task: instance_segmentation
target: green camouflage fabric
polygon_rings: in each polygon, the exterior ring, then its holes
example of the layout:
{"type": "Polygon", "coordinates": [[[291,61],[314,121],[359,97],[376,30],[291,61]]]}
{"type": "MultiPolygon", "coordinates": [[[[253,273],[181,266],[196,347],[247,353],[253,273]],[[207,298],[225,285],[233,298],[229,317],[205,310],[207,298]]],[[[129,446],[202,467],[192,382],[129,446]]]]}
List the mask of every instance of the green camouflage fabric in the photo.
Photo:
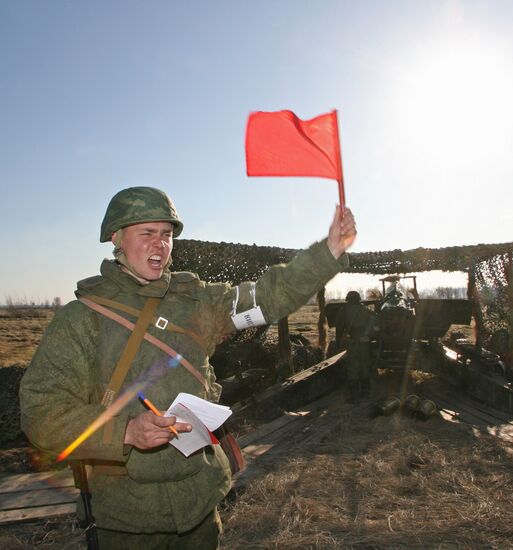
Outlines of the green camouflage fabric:
{"type": "MultiPolygon", "coordinates": [[[[228,461],[219,445],[208,447],[187,459],[170,445],[144,452],[123,444],[127,421],[146,410],[139,400],[134,400],[112,420],[113,436],[110,445],[103,442],[104,428],[100,429],[74,451],[72,458],[114,462],[126,466],[127,476],[93,474],[90,484],[94,514],[98,526],[108,529],[140,533],[167,532],[186,532],[200,523],[226,495],[231,485],[228,461]]],[[[56,313],[21,383],[20,396],[22,428],[35,446],[53,455],[63,451],[104,409],[100,400],[129,336],[127,329],[106,317],[93,311],[79,301],[72,301],[56,313]]],[[[186,334],[161,330],[151,325],[148,332],[168,344],[191,362],[208,381],[209,393],[184,367],[167,368],[164,376],[144,391],[146,395],[160,410],[165,410],[180,391],[212,399],[219,393],[209,358],[223,337],[234,330],[232,315],[237,289],[225,283],[205,283],[192,273],[167,273],[159,280],[142,286],[114,261],[106,260],[101,265],[101,275],[78,282],[77,297],[92,295],[102,296],[141,310],[147,295],[162,298],[156,314],[203,337],[207,350],[186,334]]],[[[299,253],[289,264],[271,267],[256,283],[256,300],[268,322],[274,322],[300,307],[324,284],[349,263],[347,254],[335,261],[324,240],[299,253]]],[[[143,341],[125,381],[127,386],[158,361],[168,357],[162,351],[147,341],[143,341]]],[[[254,307],[250,283],[242,283],[240,288],[237,312],[244,312],[254,307]]],[[[117,311],[131,321],[136,320],[128,314],[117,311]]]]}
{"type": "Polygon", "coordinates": [[[131,187],[118,192],[110,201],[101,225],[100,242],[106,242],[110,241],[113,233],[121,228],[136,224],[157,221],[168,221],[174,225],[173,238],[179,237],[183,229],[183,224],[180,219],[173,203],[166,193],[158,189],[150,187],[131,187]]]}
{"type": "Polygon", "coordinates": [[[219,550],[219,540],[222,529],[221,519],[217,509],[208,515],[202,523],[186,534],[166,533],[132,533],[124,531],[116,531],[99,528],[97,529],[100,548],[108,550],[162,550],[166,549],[181,550],[219,550]]]}
{"type": "Polygon", "coordinates": [[[344,342],[343,347],[347,347],[347,357],[346,361],[348,381],[367,379],[370,377],[372,368],[372,358],[369,338],[373,332],[376,320],[376,315],[361,303],[348,303],[341,307],[337,315],[335,323],[336,329],[336,339],[338,343],[344,342]]]}

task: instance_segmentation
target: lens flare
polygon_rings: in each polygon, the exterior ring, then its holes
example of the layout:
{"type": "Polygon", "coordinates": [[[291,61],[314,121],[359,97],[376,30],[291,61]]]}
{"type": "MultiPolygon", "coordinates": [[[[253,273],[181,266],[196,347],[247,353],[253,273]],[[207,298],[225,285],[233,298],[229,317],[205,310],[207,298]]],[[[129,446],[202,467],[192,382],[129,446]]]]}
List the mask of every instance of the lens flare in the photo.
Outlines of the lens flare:
{"type": "Polygon", "coordinates": [[[173,357],[161,359],[144,372],[113,402],[111,406],[98,417],[67,447],[57,456],[56,461],[60,462],[67,458],[75,449],[90,437],[100,428],[123,409],[130,401],[136,397],[138,392],[142,392],[143,390],[159,381],[167,372],[171,368],[176,368],[184,359],[179,353],[173,357]]]}

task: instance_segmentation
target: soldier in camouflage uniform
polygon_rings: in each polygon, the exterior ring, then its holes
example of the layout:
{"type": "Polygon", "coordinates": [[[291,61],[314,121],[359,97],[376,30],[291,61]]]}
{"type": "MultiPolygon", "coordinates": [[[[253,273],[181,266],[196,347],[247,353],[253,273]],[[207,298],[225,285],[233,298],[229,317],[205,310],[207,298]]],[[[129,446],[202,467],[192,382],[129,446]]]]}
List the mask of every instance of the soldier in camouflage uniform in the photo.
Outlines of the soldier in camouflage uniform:
{"type": "Polygon", "coordinates": [[[336,339],[339,349],[347,349],[346,363],[347,367],[347,378],[350,394],[350,401],[355,402],[369,394],[373,360],[371,352],[371,338],[376,327],[376,315],[361,303],[361,298],[359,293],[355,291],[349,291],[346,297],[347,304],[338,311],[335,324],[336,328],[336,339]]]}
{"type": "MultiPolygon", "coordinates": [[[[338,208],[326,239],[299,253],[289,264],[271,267],[256,283],[243,283],[235,287],[223,283],[211,284],[201,281],[194,273],[169,271],[173,238],[180,234],[183,226],[171,201],[163,191],[147,187],[133,187],[120,192],[110,201],[101,229],[101,242],[113,241],[115,260],[103,260],[100,275],[79,281],[76,298],[56,313],[21,383],[20,395],[22,427],[30,439],[39,448],[56,456],[105,410],[108,383],[130,335],[125,322],[136,323],[149,297],[159,298],[157,309],[146,333],[175,350],[195,368],[194,373],[172,360],[164,376],[145,390],[146,395],[160,410],[165,410],[180,391],[184,391],[211,400],[218,400],[219,388],[208,360],[224,336],[247,323],[272,323],[297,309],[349,262],[345,251],[352,243],[356,234],[353,216],[348,209],[343,217],[338,208]],[[93,308],[100,306],[118,315],[118,322],[93,308]]],[[[127,406],[74,451],[72,458],[86,460],[93,464],[89,482],[101,549],[217,548],[220,525],[216,507],[230,489],[231,477],[227,458],[219,445],[209,446],[187,458],[167,443],[173,435],[168,428],[173,424],[179,433],[190,430],[190,426],[148,412],[139,400],[132,400],[127,406]]],[[[145,339],[140,345],[124,381],[125,388],[165,355],[160,348],[145,339]]]]}

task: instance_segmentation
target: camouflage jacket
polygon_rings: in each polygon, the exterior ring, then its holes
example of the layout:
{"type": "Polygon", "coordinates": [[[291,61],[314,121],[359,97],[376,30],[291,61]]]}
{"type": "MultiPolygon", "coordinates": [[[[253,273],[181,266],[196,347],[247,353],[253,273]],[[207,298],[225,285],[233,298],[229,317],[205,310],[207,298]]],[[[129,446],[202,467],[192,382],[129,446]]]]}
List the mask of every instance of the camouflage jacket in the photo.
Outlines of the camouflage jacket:
{"type": "MultiPolygon", "coordinates": [[[[323,285],[349,263],[346,255],[335,261],[323,240],[300,253],[288,264],[271,267],[254,285],[243,282],[238,288],[222,283],[211,284],[201,281],[192,273],[167,273],[159,280],[142,286],[112,261],[105,260],[101,267],[101,275],[79,282],[76,294],[78,298],[90,295],[101,296],[141,311],[147,296],[161,297],[156,315],[201,337],[199,341],[184,333],[164,331],[154,326],[147,328],[149,332],[176,350],[199,370],[208,382],[209,392],[183,367],[169,368],[163,377],[145,390],[146,396],[160,409],[165,410],[180,391],[212,399],[216,392],[215,376],[208,360],[223,337],[235,329],[232,319],[235,303],[237,312],[243,312],[259,305],[267,322],[274,322],[300,307],[323,285]]],[[[194,527],[223,499],[230,487],[230,474],[227,459],[218,444],[186,458],[171,445],[144,452],[123,444],[127,421],[146,410],[135,398],[112,421],[112,437],[110,443],[104,440],[104,428],[100,429],[74,451],[72,458],[114,462],[125,465],[127,475],[93,475],[90,483],[94,515],[100,527],[133,532],[184,532],[194,527]]],[[[126,328],[75,300],[56,313],[21,383],[20,396],[22,428],[35,446],[55,456],[69,445],[87,426],[106,409],[99,402],[130,334],[126,328]]],[[[148,341],[143,341],[125,380],[127,386],[165,354],[148,341]]],[[[127,312],[117,312],[134,323],[136,319],[127,312]]]]}
{"type": "Polygon", "coordinates": [[[375,328],[376,319],[376,315],[364,305],[360,303],[347,303],[342,306],[337,315],[335,324],[336,328],[336,337],[337,341],[341,340],[347,335],[354,341],[358,341],[359,339],[373,336],[375,328]]]}

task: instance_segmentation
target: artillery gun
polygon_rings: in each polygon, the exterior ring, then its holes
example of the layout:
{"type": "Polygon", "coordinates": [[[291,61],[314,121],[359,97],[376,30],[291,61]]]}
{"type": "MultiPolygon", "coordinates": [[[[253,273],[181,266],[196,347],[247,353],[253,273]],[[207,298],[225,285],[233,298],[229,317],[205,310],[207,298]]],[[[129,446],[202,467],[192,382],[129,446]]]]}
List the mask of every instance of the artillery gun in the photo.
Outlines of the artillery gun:
{"type": "MultiPolygon", "coordinates": [[[[513,412],[513,371],[503,363],[498,355],[482,348],[477,347],[469,340],[457,339],[445,343],[441,341],[452,325],[470,325],[472,317],[472,302],[466,299],[421,299],[417,290],[416,276],[389,276],[381,279],[383,298],[361,301],[376,314],[376,321],[370,335],[376,368],[403,370],[413,369],[437,373],[476,397],[507,412],[513,412]],[[407,287],[405,281],[412,281],[407,287]]],[[[346,302],[337,301],[326,304],[326,315],[329,327],[335,327],[338,312],[347,306],[346,302]]]]}
{"type": "MultiPolygon", "coordinates": [[[[426,370],[422,365],[411,364],[419,362],[418,352],[426,348],[436,346],[452,325],[471,325],[472,307],[470,300],[460,299],[421,299],[417,290],[416,276],[389,276],[380,279],[382,286],[382,298],[361,302],[376,313],[376,322],[370,336],[374,343],[377,367],[398,369],[411,368],[426,370]],[[409,288],[405,284],[409,279],[412,283],[409,288]]],[[[326,305],[327,320],[330,327],[336,326],[336,317],[341,308],[347,307],[346,302],[332,302],[326,305]]]]}

